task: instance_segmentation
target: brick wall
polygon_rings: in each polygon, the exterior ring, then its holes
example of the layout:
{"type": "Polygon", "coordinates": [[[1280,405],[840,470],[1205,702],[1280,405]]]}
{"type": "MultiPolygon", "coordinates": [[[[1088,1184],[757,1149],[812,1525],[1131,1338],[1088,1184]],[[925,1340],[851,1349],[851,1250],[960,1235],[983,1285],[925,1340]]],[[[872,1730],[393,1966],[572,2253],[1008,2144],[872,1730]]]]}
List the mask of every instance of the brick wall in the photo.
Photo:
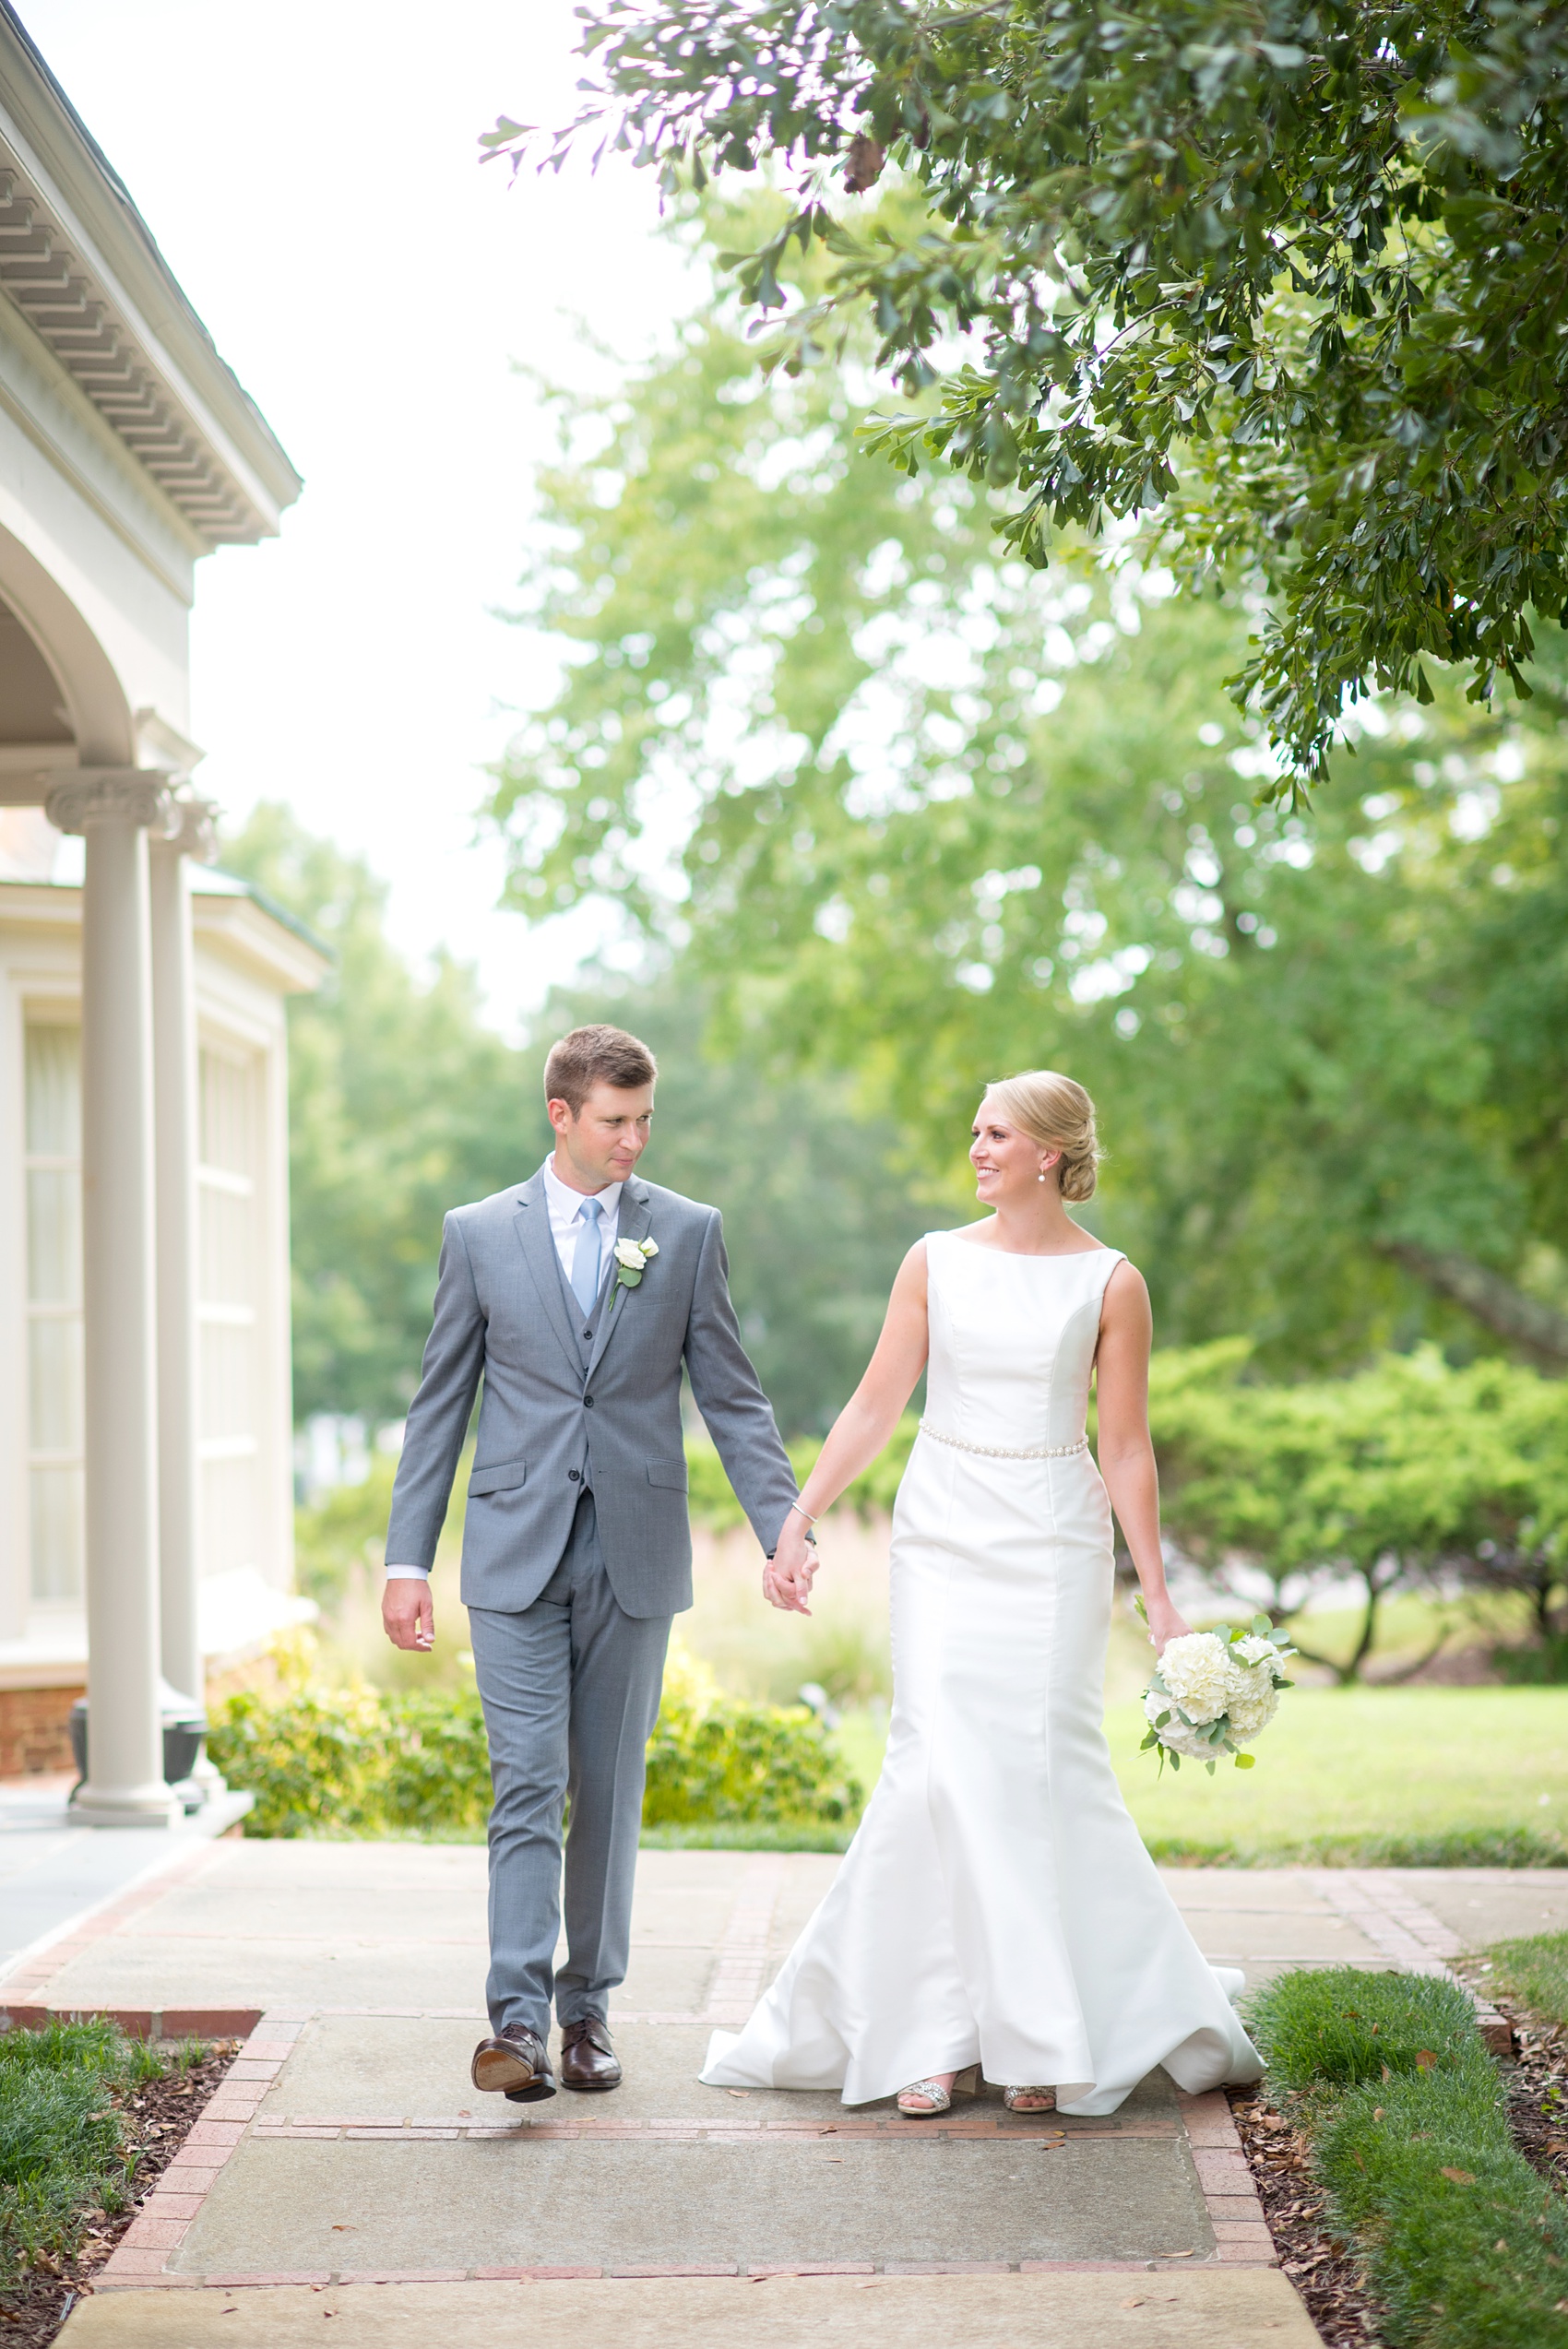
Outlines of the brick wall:
{"type": "Polygon", "coordinates": [[[73,1767],[67,1722],[72,1704],[86,1692],[81,1683],[65,1687],[0,1690],[0,1777],[16,1777],[69,1770],[73,1767]]]}

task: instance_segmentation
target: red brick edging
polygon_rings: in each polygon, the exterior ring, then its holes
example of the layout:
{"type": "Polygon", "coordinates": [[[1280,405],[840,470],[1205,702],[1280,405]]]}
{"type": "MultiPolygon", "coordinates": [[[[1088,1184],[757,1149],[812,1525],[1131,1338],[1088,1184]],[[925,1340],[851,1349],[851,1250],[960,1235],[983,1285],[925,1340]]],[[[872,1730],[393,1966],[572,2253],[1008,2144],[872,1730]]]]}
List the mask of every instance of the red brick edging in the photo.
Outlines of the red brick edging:
{"type": "Polygon", "coordinates": [[[1202,2095],[1179,2097],[1209,2219],[1215,2232],[1218,2261],[1227,2265],[1277,2265],[1277,2255],[1227,2099],[1221,2091],[1202,2095]]]}

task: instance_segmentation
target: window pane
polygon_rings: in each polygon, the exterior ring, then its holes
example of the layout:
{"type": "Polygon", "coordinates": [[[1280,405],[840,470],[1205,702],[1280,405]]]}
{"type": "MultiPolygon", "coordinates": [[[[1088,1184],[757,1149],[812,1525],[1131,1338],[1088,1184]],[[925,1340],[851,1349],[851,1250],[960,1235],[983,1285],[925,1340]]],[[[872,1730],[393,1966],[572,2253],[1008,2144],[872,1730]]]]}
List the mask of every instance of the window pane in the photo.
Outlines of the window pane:
{"type": "Polygon", "coordinates": [[[203,1184],[199,1198],[200,1267],[199,1294],[204,1304],[248,1305],[252,1299],[253,1264],[253,1231],[255,1216],[255,1201],[203,1184]]]}
{"type": "Polygon", "coordinates": [[[242,1326],[207,1323],[201,1329],[200,1362],[201,1368],[200,1430],[203,1440],[223,1440],[255,1436],[256,1429],[252,1371],[255,1341],[254,1330],[242,1326]]]}
{"type": "Polygon", "coordinates": [[[255,1463],[250,1457],[204,1463],[201,1474],[201,1550],[204,1574],[213,1575],[257,1565],[258,1551],[257,1513],[255,1503],[255,1463]]]}
{"type": "Polygon", "coordinates": [[[240,1064],[204,1048],[200,1055],[200,1158],[204,1164],[245,1176],[255,1175],[254,1132],[255,1066],[240,1064]]]}
{"type": "Polygon", "coordinates": [[[75,1172],[34,1169],[27,1174],[28,1240],[28,1295],[32,1303],[79,1305],[81,1295],[81,1244],[80,1177],[75,1172]]]}
{"type": "Polygon", "coordinates": [[[83,1522],[83,1474],[79,1468],[34,1468],[30,1473],[31,1585],[33,1597],[40,1600],[67,1600],[79,1596],[82,1587],[83,1522]]]}
{"type": "Polygon", "coordinates": [[[78,1453],[82,1448],[83,1390],[82,1325],[77,1318],[34,1318],[29,1324],[30,1448],[36,1453],[78,1453]]]}
{"type": "Polygon", "coordinates": [[[26,1149],[30,1156],[79,1157],[80,1148],[80,1031],[69,1026],[34,1026],[26,1030],[26,1149]]]}

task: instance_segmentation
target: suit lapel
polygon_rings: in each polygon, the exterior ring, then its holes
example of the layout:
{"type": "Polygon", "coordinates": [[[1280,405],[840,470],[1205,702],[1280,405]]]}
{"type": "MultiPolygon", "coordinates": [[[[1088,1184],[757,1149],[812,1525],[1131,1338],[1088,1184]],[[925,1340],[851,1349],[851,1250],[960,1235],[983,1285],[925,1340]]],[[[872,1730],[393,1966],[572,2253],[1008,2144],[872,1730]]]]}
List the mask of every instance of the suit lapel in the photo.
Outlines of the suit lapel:
{"type": "MultiPolygon", "coordinates": [[[[610,1291],[602,1307],[588,1374],[590,1381],[615,1331],[634,1301],[638,1291],[620,1286],[618,1268],[612,1261],[610,1291]]],[[[647,1236],[651,1218],[649,1192],[634,1179],[623,1189],[616,1238],[640,1240],[647,1236]]],[[[653,1260],[643,1278],[657,1277],[658,1259],[653,1260]]]]}
{"type": "Polygon", "coordinates": [[[565,1299],[541,1171],[522,1187],[515,1223],[522,1252],[548,1322],[557,1336],[576,1378],[582,1376],[581,1355],[567,1317],[565,1299]]]}

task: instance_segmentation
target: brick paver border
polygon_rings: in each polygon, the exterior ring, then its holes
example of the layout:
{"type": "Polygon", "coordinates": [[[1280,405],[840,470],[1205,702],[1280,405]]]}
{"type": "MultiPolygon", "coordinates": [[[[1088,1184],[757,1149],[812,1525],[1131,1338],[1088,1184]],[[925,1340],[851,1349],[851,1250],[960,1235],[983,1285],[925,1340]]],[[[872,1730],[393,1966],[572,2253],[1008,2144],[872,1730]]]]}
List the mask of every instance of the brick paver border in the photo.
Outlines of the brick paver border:
{"type": "Polygon", "coordinates": [[[1359,1928],[1403,1972],[1444,1977],[1465,1991],[1475,2007],[1478,2031],[1491,2052],[1506,2059],[1514,2054],[1514,2032],[1508,2021],[1470,1986],[1461,1981],[1449,1961],[1464,1953],[1462,1940],[1410,1892],[1395,1872],[1372,1869],[1313,1870],[1313,1880],[1324,1899],[1359,1928]]]}

